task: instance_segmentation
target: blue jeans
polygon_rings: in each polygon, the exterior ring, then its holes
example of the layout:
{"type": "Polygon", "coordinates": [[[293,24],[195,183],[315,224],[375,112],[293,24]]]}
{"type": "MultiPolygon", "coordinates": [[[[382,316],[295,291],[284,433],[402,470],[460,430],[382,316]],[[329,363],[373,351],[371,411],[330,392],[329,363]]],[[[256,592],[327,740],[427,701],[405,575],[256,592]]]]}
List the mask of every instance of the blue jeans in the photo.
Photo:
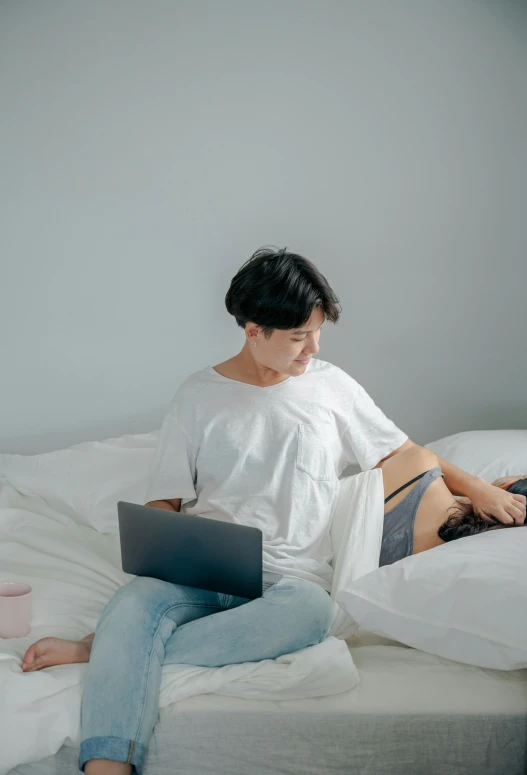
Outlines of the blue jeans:
{"type": "Polygon", "coordinates": [[[138,576],[118,589],[105,608],[97,624],[84,686],[81,708],[81,741],[78,765],[82,772],[88,760],[96,758],[132,763],[132,771],[142,775],[147,748],[158,716],[162,664],[184,664],[212,667],[271,659],[323,641],[332,625],[333,605],[330,595],[317,583],[294,577],[284,577],[254,600],[172,583],[149,577],[138,576]]]}

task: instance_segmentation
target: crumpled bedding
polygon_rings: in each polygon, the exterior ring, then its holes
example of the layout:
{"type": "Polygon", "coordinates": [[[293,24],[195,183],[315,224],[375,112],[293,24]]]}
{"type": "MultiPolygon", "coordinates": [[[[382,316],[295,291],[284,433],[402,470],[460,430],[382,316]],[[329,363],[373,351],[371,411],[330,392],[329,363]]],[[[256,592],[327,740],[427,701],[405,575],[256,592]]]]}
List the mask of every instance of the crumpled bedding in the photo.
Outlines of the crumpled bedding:
{"type": "MultiPolygon", "coordinates": [[[[32,762],[56,753],[62,746],[80,746],[80,705],[87,664],[60,665],[32,673],[23,673],[20,666],[25,650],[41,637],[52,636],[77,640],[94,631],[102,610],[118,588],[134,577],[122,571],[118,532],[103,533],[90,524],[85,515],[67,503],[59,508],[52,497],[35,494],[39,489],[22,488],[15,475],[18,456],[8,456],[10,466],[0,467],[0,580],[23,581],[33,586],[32,628],[26,637],[0,640],[0,775],[21,764],[32,762]]],[[[359,577],[377,568],[382,536],[383,506],[382,471],[378,468],[341,479],[340,496],[333,513],[331,534],[335,551],[332,595],[335,616],[329,635],[322,643],[273,659],[212,668],[183,665],[165,665],[161,673],[160,708],[197,694],[211,693],[266,700],[300,699],[341,693],[353,689],[361,680],[345,640],[358,631],[357,625],[336,602],[339,593],[359,577]]],[[[118,500],[128,500],[127,493],[116,487],[113,496],[115,508],[118,500]]],[[[48,488],[52,488],[53,470],[49,471],[48,488]]]]}

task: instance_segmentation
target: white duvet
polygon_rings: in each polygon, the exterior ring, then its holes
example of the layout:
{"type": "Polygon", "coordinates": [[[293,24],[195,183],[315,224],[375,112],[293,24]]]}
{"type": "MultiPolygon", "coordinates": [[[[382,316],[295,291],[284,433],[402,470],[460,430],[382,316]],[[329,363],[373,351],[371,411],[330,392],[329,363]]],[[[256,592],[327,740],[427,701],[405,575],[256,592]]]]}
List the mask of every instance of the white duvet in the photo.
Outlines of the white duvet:
{"type": "MultiPolygon", "coordinates": [[[[141,502],[144,480],[157,440],[157,433],[82,444],[66,450],[34,456],[0,455],[0,580],[27,582],[33,587],[32,628],[24,638],[0,639],[0,775],[21,764],[32,762],[56,753],[62,745],[80,746],[80,706],[87,664],[60,665],[31,673],[21,672],[21,660],[28,646],[46,635],[78,640],[94,630],[103,608],[119,587],[134,578],[122,571],[117,523],[117,500],[141,502]]],[[[382,470],[377,469],[341,479],[340,497],[332,519],[332,537],[335,549],[333,590],[334,620],[329,636],[321,643],[275,659],[211,668],[183,665],[163,666],[159,707],[202,693],[214,693],[261,700],[286,700],[337,694],[354,688],[360,679],[346,641],[358,628],[334,600],[340,591],[357,578],[377,568],[382,535],[383,511],[382,470]]]]}

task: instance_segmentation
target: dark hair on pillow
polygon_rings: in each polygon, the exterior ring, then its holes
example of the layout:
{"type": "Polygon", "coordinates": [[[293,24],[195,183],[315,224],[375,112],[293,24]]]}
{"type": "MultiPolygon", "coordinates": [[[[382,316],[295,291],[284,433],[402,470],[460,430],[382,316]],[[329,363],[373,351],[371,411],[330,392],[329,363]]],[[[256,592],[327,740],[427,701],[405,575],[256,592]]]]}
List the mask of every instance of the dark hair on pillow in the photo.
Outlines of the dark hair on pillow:
{"type": "MultiPolygon", "coordinates": [[[[508,525],[503,524],[493,517],[497,524],[493,525],[481,516],[475,513],[472,504],[459,503],[458,505],[450,507],[456,511],[443,523],[438,530],[438,535],[442,540],[446,542],[488,531],[488,530],[512,527],[527,527],[527,520],[522,526],[515,523],[508,525]]],[[[527,478],[523,478],[518,480],[507,488],[507,492],[527,495],[527,478]]]]}

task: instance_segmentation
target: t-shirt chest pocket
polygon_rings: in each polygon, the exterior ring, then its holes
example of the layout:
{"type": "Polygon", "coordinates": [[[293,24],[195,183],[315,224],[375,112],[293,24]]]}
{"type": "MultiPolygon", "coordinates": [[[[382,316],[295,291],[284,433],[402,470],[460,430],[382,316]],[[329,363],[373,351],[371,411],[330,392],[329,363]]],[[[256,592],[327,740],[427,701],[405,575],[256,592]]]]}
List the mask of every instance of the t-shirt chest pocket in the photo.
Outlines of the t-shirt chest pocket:
{"type": "Polygon", "coordinates": [[[298,423],[297,434],[297,446],[296,467],[307,474],[315,481],[327,481],[335,477],[334,460],[331,446],[333,437],[331,422],[322,418],[318,417],[306,422],[298,423]]]}

